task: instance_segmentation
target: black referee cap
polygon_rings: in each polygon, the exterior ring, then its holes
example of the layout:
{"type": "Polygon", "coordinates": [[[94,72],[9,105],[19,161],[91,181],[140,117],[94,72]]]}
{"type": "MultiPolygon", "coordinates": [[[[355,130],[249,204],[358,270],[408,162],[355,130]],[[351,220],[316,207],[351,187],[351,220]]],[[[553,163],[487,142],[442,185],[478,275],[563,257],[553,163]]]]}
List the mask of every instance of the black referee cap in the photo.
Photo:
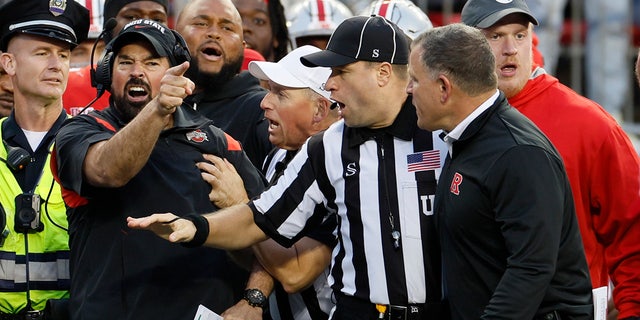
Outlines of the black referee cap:
{"type": "Polygon", "coordinates": [[[358,61],[387,62],[394,64],[407,64],[409,55],[409,44],[406,36],[403,31],[392,22],[380,16],[358,16],[346,19],[338,26],[331,36],[325,50],[301,57],[301,61],[305,66],[312,67],[320,66],[325,67],[333,67],[346,65],[358,61]]]}
{"type": "Polygon", "coordinates": [[[6,51],[10,39],[17,34],[28,34],[40,36],[58,40],[69,44],[72,49],[79,43],[87,38],[89,26],[89,10],[84,7],[73,0],[13,0],[0,7],[0,30],[1,34],[0,43],[0,50],[6,51]]]}

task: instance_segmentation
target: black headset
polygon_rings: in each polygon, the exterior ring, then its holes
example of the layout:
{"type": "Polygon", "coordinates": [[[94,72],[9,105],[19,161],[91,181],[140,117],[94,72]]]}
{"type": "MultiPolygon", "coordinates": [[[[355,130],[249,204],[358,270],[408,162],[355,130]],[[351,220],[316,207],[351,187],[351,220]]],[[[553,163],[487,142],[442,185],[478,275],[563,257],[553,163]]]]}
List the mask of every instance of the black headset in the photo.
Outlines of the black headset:
{"type": "MultiPolygon", "coordinates": [[[[116,37],[105,46],[103,57],[98,62],[95,70],[91,74],[92,86],[97,88],[100,95],[100,90],[110,90],[112,79],[112,74],[114,59],[113,44],[117,37],[116,37]]],[[[186,61],[190,61],[191,59],[187,44],[183,37],[176,30],[169,29],[172,33],[175,39],[176,40],[170,55],[168,56],[171,66],[176,66],[186,61]]]]}

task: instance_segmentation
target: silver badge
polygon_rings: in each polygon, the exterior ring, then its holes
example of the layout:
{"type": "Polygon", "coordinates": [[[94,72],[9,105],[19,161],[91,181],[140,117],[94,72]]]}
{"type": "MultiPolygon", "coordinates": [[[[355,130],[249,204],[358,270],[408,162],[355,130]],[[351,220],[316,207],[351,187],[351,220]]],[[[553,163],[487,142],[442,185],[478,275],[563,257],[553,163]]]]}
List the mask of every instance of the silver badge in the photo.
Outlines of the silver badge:
{"type": "Polygon", "coordinates": [[[66,8],[66,0],[50,0],[49,5],[49,10],[54,16],[58,16],[64,13],[64,12],[66,8]]]}

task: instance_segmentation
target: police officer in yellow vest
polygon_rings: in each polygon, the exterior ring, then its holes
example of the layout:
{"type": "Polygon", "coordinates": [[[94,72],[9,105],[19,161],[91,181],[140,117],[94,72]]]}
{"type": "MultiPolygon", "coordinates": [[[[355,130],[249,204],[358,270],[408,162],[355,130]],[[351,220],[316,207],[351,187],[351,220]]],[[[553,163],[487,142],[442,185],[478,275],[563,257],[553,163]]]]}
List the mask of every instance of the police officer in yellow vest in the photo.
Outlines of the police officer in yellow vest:
{"type": "Polygon", "coordinates": [[[63,109],[62,95],[66,87],[69,68],[70,50],[87,37],[89,25],[89,13],[87,9],[72,0],[13,0],[0,7],[0,62],[10,77],[14,88],[14,108],[10,116],[1,120],[0,129],[2,140],[0,147],[0,203],[3,209],[0,213],[0,319],[44,319],[44,309],[48,300],[68,298],[69,280],[69,254],[66,212],[59,185],[54,181],[50,166],[51,148],[55,135],[67,116],[63,109]]]}

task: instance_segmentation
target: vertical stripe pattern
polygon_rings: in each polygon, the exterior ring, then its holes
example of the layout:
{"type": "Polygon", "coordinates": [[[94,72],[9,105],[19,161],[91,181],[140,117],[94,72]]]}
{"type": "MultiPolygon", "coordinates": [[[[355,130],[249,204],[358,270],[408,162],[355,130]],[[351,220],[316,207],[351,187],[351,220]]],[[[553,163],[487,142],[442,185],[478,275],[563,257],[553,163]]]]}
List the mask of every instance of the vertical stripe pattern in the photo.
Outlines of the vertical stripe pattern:
{"type": "Polygon", "coordinates": [[[376,303],[385,304],[403,304],[439,301],[440,283],[434,280],[440,276],[428,263],[435,261],[426,251],[435,241],[436,234],[431,230],[433,198],[440,169],[414,172],[409,172],[406,159],[408,154],[435,149],[440,151],[440,159],[445,159],[446,147],[437,134],[415,129],[414,140],[404,140],[385,132],[381,136],[367,138],[355,143],[354,130],[346,127],[341,121],[332,125],[328,130],[311,138],[290,163],[280,180],[259,198],[252,201],[256,221],[272,238],[284,245],[291,245],[302,236],[300,232],[309,224],[327,217],[313,217],[315,204],[323,204],[327,209],[328,214],[336,214],[338,223],[338,243],[333,252],[332,267],[329,282],[334,290],[376,303]],[[391,234],[390,213],[394,218],[395,228],[401,232],[400,248],[394,249],[391,234]]]}

